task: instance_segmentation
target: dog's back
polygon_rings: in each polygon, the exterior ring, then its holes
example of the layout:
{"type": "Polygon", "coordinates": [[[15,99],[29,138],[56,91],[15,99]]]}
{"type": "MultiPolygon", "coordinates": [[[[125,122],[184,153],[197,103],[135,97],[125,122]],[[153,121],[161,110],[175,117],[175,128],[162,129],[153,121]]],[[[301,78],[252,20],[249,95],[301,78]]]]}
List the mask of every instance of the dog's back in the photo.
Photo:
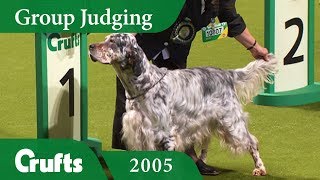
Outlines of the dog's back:
{"type": "Polygon", "coordinates": [[[171,98],[177,99],[182,98],[181,101],[188,101],[193,105],[192,101],[198,101],[197,105],[201,102],[211,98],[211,102],[214,98],[223,99],[225,95],[227,99],[234,94],[230,91],[236,92],[235,93],[240,102],[244,103],[250,102],[254,96],[256,96],[264,87],[264,82],[272,83],[269,76],[277,71],[277,60],[273,55],[269,55],[269,61],[258,60],[253,61],[243,68],[231,70],[224,70],[212,67],[199,67],[188,69],[170,71],[168,76],[164,79],[167,81],[168,86],[171,86],[173,94],[171,98]]]}

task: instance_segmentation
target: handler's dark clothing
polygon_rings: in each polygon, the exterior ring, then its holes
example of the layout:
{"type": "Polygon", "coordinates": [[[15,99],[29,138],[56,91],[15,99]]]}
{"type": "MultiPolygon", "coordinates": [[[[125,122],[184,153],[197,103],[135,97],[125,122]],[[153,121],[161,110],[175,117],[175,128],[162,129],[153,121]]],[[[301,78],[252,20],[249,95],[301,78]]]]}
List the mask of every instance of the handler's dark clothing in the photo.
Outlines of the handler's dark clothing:
{"type": "MultiPolygon", "coordinates": [[[[197,31],[206,26],[211,22],[211,18],[218,17],[221,22],[227,22],[229,29],[228,36],[233,37],[242,33],[246,27],[245,23],[240,15],[236,13],[235,4],[235,0],[221,0],[217,1],[213,0],[206,0],[205,5],[204,12],[201,14],[202,5],[200,0],[186,0],[185,6],[180,13],[175,23],[167,29],[158,33],[154,33],[138,34],[136,37],[138,43],[145,53],[148,59],[152,60],[153,64],[159,67],[165,67],[172,70],[175,69],[182,69],[186,68],[186,61],[190,51],[191,43],[186,45],[176,44],[170,42],[170,35],[175,24],[188,17],[195,27],[197,31]],[[169,59],[164,60],[161,53],[157,57],[156,59],[151,59],[165,48],[168,49],[170,55],[169,59]]],[[[124,145],[121,141],[122,119],[123,114],[125,111],[125,103],[126,99],[125,95],[125,91],[119,79],[117,77],[116,88],[117,86],[116,108],[114,117],[113,128],[112,148],[119,149],[126,149],[124,145]]]]}

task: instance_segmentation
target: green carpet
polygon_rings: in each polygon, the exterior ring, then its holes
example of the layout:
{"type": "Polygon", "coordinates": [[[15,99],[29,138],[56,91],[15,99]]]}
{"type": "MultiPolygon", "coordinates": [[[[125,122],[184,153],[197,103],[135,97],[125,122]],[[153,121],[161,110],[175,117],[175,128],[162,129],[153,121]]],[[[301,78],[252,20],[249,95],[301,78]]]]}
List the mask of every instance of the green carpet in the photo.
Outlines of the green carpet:
{"type": "MultiPolygon", "coordinates": [[[[320,136],[320,103],[310,104],[310,105],[295,107],[270,107],[248,104],[245,109],[250,113],[250,131],[260,140],[260,151],[269,175],[265,178],[276,179],[313,179],[320,178],[320,136]]],[[[0,34],[0,53],[4,56],[0,62],[0,90],[0,138],[36,138],[36,130],[35,65],[34,48],[34,34],[0,34]]],[[[88,61],[89,121],[89,136],[100,139],[103,143],[103,150],[111,150],[112,123],[115,100],[115,74],[111,66],[106,66],[88,61]]],[[[229,38],[203,44],[199,33],[193,44],[188,63],[188,67],[201,66],[214,66],[222,68],[241,68],[253,59],[247,50],[233,39],[229,38]]],[[[225,149],[220,147],[218,142],[215,138],[211,143],[207,163],[223,169],[223,173],[216,177],[207,177],[203,179],[252,179],[251,172],[253,168],[252,158],[247,154],[240,156],[233,155],[225,149]]],[[[264,28],[263,17],[263,0],[242,0],[237,3],[238,11],[244,18],[251,32],[262,45],[264,28]]],[[[320,81],[320,7],[316,1],[316,13],[315,54],[316,80],[320,81]]],[[[89,34],[89,43],[103,41],[106,34],[89,34]]]]}

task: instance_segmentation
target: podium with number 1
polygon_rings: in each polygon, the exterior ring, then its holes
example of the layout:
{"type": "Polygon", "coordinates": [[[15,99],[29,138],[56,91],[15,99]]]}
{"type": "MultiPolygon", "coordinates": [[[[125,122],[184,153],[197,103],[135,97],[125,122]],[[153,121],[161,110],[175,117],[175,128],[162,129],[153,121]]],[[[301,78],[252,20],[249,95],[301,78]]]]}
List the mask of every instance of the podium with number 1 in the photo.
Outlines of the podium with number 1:
{"type": "Polygon", "coordinates": [[[37,134],[38,138],[66,138],[87,142],[92,147],[98,150],[101,150],[101,144],[98,140],[88,139],[88,115],[87,84],[87,34],[75,33],[71,34],[53,33],[37,33],[35,38],[36,62],[37,117],[37,134]]]}

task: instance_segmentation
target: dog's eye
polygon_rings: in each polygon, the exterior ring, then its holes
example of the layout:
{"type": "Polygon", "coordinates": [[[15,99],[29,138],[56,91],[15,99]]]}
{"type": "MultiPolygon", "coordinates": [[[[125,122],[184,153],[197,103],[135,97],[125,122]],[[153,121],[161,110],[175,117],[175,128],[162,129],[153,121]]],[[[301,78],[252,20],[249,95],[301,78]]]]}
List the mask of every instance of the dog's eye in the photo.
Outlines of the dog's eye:
{"type": "Polygon", "coordinates": [[[112,39],[111,38],[109,42],[111,43],[114,43],[114,40],[112,39]]]}

